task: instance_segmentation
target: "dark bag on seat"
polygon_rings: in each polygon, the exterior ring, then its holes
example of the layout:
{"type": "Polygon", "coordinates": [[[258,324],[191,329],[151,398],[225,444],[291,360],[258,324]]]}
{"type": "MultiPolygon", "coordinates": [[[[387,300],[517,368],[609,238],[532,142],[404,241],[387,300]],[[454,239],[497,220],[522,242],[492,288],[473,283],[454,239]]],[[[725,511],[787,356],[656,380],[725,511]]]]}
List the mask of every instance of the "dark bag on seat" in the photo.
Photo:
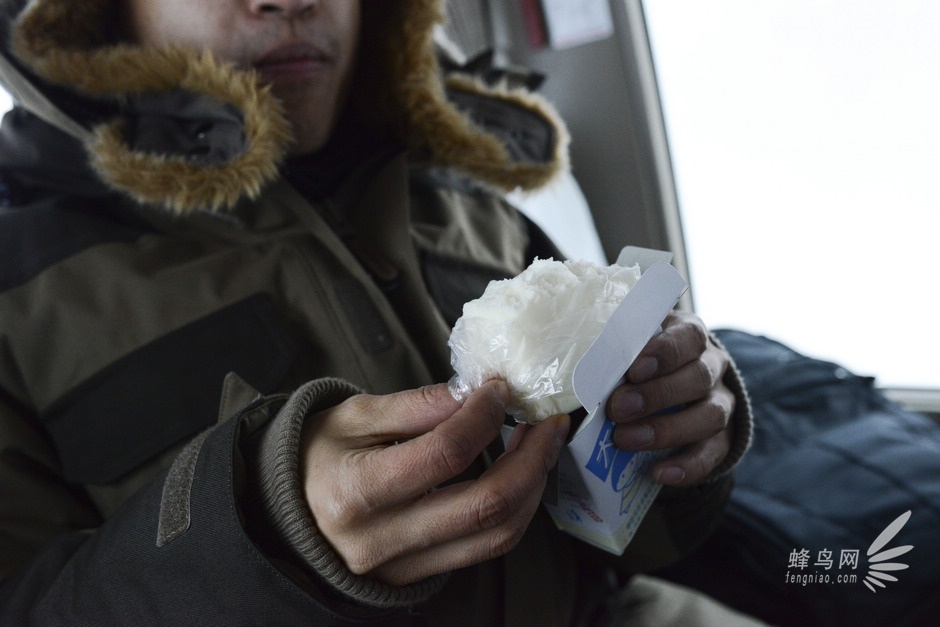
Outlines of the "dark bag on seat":
{"type": "Polygon", "coordinates": [[[930,417],[901,408],[874,389],[872,379],[853,374],[836,364],[804,356],[777,342],[738,331],[725,330],[717,333],[740,367],[754,406],[755,438],[753,446],[736,471],[736,486],[720,529],[696,555],[662,575],[697,588],[734,607],[778,625],[933,625],[940,612],[940,425],[930,417]]]}

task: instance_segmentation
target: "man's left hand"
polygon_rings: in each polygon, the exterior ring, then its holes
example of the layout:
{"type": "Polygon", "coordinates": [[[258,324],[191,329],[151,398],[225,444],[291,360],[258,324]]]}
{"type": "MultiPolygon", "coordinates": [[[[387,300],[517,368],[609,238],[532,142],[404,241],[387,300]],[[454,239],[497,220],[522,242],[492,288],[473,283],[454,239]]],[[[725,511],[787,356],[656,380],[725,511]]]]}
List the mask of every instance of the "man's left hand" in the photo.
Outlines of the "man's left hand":
{"type": "Polygon", "coordinates": [[[735,405],[735,396],[721,381],[730,364],[730,356],[712,341],[704,324],[697,316],[684,313],[673,313],[663,322],[663,331],[651,340],[627,372],[627,382],[615,390],[608,401],[607,415],[616,425],[614,441],[619,448],[630,451],[676,449],[674,453],[658,461],[651,469],[651,478],[665,485],[690,486],[701,482],[719,465],[729,452],[733,437],[732,415],[735,405]]]}

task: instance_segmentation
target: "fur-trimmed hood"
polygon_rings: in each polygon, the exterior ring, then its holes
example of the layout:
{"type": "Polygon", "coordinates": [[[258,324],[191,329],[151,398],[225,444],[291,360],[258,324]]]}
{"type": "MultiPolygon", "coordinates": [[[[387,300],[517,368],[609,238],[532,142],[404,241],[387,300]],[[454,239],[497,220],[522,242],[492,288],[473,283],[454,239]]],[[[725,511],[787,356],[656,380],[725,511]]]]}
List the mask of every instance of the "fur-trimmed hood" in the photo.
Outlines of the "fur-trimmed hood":
{"type": "MultiPolygon", "coordinates": [[[[253,73],[218,63],[210,53],[177,48],[154,49],[113,41],[117,0],[5,0],[9,24],[0,71],[3,81],[22,106],[85,143],[94,170],[109,187],[122,191],[141,202],[162,205],[178,213],[232,208],[241,198],[257,196],[277,175],[285,159],[290,130],[278,101],[267,89],[258,87],[253,73]],[[64,101],[92,102],[95,115],[80,116],[64,101]],[[145,138],[159,138],[155,146],[145,138]]],[[[414,157],[439,166],[453,167],[499,190],[538,188],[567,164],[567,134],[550,106],[528,92],[487,85],[468,76],[452,75],[445,79],[437,60],[432,32],[442,18],[440,0],[363,1],[363,31],[359,83],[352,91],[350,106],[358,108],[376,131],[406,147],[414,157]]]]}

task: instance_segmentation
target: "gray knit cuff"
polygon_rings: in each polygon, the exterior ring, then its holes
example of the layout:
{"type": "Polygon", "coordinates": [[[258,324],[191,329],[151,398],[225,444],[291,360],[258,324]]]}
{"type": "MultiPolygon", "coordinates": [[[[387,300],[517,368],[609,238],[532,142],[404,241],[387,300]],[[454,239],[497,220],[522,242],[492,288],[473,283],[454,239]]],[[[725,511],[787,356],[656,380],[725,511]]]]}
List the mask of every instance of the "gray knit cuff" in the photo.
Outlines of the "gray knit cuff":
{"type": "Polygon", "coordinates": [[[427,599],[442,588],[446,575],[440,575],[403,587],[390,586],[370,577],[353,574],[319,531],[304,497],[300,474],[300,437],[305,419],[320,411],[334,406],[361,391],[343,380],[325,378],[310,382],[297,390],[275,418],[262,437],[259,453],[260,497],[269,524],[285,542],[298,563],[304,564],[337,591],[359,603],[378,608],[395,608],[412,606],[427,599]]]}
{"type": "Polygon", "coordinates": [[[735,408],[730,420],[734,425],[734,438],[729,452],[723,461],[713,470],[708,479],[715,480],[729,473],[739,462],[750,447],[753,435],[753,414],[749,396],[743,381],[742,375],[727,350],[714,334],[710,334],[710,341],[727,353],[731,361],[728,369],[722,381],[735,396],[735,408]]]}

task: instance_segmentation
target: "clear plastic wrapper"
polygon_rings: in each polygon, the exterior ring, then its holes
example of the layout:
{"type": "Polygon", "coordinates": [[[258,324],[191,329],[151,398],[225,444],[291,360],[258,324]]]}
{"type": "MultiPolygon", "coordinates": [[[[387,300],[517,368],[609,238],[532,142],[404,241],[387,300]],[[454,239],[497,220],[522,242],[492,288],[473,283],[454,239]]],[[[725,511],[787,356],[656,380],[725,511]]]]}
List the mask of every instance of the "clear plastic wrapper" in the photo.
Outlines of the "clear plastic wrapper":
{"type": "Polygon", "coordinates": [[[451,393],[461,401],[486,380],[497,377],[507,380],[511,393],[511,403],[507,410],[518,422],[537,423],[554,414],[571,412],[581,406],[572,387],[572,377],[575,366],[599,334],[613,312],[640,277],[640,267],[601,266],[585,261],[560,261],[536,259],[524,272],[511,279],[491,282],[481,297],[464,305],[462,317],[456,322],[450,337],[451,361],[455,374],[450,383],[451,393]]]}

